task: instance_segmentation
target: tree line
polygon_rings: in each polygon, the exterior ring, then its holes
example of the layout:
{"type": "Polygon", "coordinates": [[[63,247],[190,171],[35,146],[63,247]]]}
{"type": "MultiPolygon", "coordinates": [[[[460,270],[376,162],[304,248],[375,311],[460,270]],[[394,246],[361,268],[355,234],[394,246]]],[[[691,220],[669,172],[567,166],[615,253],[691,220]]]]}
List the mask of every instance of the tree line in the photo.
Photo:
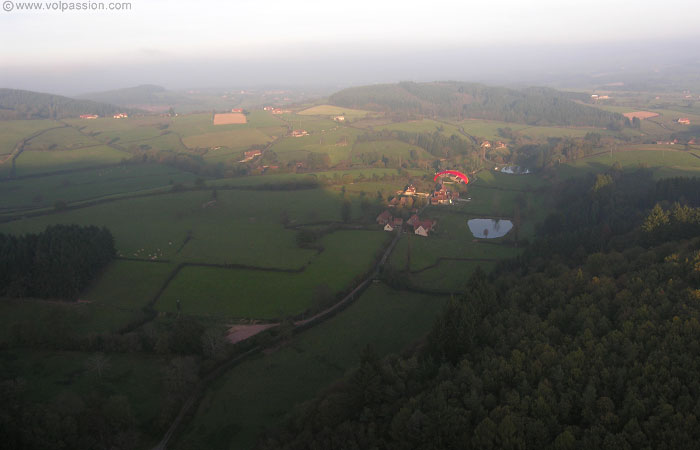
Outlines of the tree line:
{"type": "Polygon", "coordinates": [[[23,297],[52,298],[75,300],[81,292],[88,284],[116,255],[113,236],[108,229],[94,226],[62,225],[48,226],[42,233],[26,234],[20,236],[0,234],[0,296],[19,298],[23,297]]]}

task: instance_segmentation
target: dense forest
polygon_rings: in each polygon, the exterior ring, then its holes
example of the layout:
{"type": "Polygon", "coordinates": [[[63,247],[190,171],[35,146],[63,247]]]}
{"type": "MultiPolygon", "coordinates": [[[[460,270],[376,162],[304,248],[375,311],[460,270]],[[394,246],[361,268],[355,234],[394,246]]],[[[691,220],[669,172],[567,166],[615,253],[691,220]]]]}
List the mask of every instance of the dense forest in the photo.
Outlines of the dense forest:
{"type": "Polygon", "coordinates": [[[0,120],[39,119],[57,119],[69,117],[76,117],[83,114],[95,114],[101,116],[111,115],[122,110],[110,104],[96,102],[89,100],[78,100],[63,96],[20,90],[1,88],[0,93],[0,120]]]}
{"type": "Polygon", "coordinates": [[[468,281],[464,296],[449,303],[422,345],[407,355],[378,359],[368,347],[357,370],[295,413],[282,428],[261,440],[260,449],[447,449],[664,449],[697,448],[700,437],[700,343],[700,211],[698,203],[700,179],[678,178],[654,182],[646,170],[627,173],[613,168],[607,173],[561,185],[558,213],[550,217],[541,228],[535,243],[517,260],[504,263],[490,277],[477,270],[468,281]]]}
{"type": "Polygon", "coordinates": [[[329,99],[331,103],[343,107],[383,111],[396,114],[411,114],[432,117],[446,117],[460,119],[475,118],[523,123],[534,125],[592,126],[618,129],[630,123],[622,115],[601,110],[575,102],[584,99],[581,95],[561,92],[546,88],[531,88],[520,90],[497,87],[491,87],[475,83],[445,82],[417,83],[409,82],[402,82],[397,84],[379,85],[349,88],[332,95],[329,99]]]}
{"type": "Polygon", "coordinates": [[[92,226],[83,227],[76,225],[54,225],[37,234],[27,234],[19,236],[0,234],[0,297],[17,297],[56,298],[74,300],[100,270],[106,266],[116,255],[113,236],[109,230],[92,226]]]}

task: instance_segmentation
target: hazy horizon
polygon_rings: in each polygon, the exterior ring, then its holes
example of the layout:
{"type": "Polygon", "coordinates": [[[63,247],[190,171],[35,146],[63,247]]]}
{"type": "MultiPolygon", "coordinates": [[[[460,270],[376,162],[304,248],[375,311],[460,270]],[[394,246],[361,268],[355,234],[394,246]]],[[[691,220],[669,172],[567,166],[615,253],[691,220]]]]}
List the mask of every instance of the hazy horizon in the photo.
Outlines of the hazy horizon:
{"type": "Polygon", "coordinates": [[[675,67],[700,64],[700,32],[691,22],[700,12],[700,4],[684,0],[673,5],[679,16],[672,20],[659,21],[657,5],[643,1],[632,6],[602,1],[563,3],[546,0],[524,4],[511,0],[492,5],[470,5],[440,0],[427,6],[392,2],[334,5],[316,1],[297,4],[274,1],[261,4],[246,1],[230,4],[210,0],[191,5],[185,2],[139,1],[130,2],[129,11],[20,11],[20,2],[11,2],[14,10],[0,14],[0,39],[14,44],[0,48],[0,86],[72,95],[146,84],[158,84],[170,89],[209,88],[273,85],[301,86],[320,85],[330,89],[362,84],[393,82],[402,80],[423,81],[450,79],[498,84],[560,84],[584,77],[660,72],[675,67]]]}

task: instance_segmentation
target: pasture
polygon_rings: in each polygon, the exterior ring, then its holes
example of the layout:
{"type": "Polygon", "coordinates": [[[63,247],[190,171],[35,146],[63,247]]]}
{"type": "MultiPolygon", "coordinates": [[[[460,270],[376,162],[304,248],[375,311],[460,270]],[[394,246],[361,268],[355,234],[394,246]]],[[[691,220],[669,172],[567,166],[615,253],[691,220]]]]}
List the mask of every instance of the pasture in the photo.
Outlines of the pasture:
{"type": "Polygon", "coordinates": [[[392,290],[381,284],[374,284],[345,310],[323,323],[302,333],[293,340],[268,354],[262,354],[235,366],[208,388],[182,438],[183,442],[195,442],[207,448],[251,449],[254,445],[260,432],[276,425],[298,404],[310,398],[357,365],[362,351],[368,343],[379,356],[402,350],[429,331],[434,319],[445,303],[446,298],[422,295],[392,290]]]}
{"type": "Polygon", "coordinates": [[[193,174],[163,165],[153,164],[127,164],[63,174],[59,174],[35,178],[0,181],[0,211],[26,210],[53,206],[57,200],[71,203],[118,194],[132,193],[162,187],[167,187],[174,183],[190,183],[196,178],[193,174]]]}
{"type": "Polygon", "coordinates": [[[322,190],[278,191],[218,190],[216,200],[212,200],[212,191],[204,190],[122,199],[78,209],[59,212],[49,215],[22,219],[0,224],[0,232],[20,233],[42,231],[47,225],[56,223],[107,226],[115,236],[117,250],[121,256],[145,259],[187,261],[223,264],[243,264],[266,267],[296,268],[306,263],[313,251],[299,249],[295,241],[296,231],[283,228],[281,220],[284,211],[291,223],[340,220],[340,205],[338,196],[322,190]]]}
{"type": "Polygon", "coordinates": [[[0,121],[0,162],[3,159],[1,155],[10,154],[19,142],[36,133],[51,128],[61,126],[59,122],[47,119],[45,120],[22,120],[0,121]]]}
{"type": "Polygon", "coordinates": [[[160,357],[137,354],[108,354],[109,367],[101,378],[87,369],[86,365],[93,353],[35,351],[23,349],[0,351],[0,372],[11,379],[17,377],[25,381],[24,394],[28,400],[39,403],[59,405],[74,404],[95,395],[105,398],[114,395],[121,395],[127,398],[136,422],[141,430],[148,436],[154,437],[154,425],[160,413],[166,392],[162,377],[167,363],[160,357]]]}
{"type": "Polygon", "coordinates": [[[619,162],[623,168],[630,169],[641,167],[647,167],[652,170],[655,178],[671,176],[700,176],[700,159],[689,152],[674,148],[679,146],[637,145],[623,148],[616,152],[601,154],[581,159],[558,166],[556,171],[564,178],[579,176],[583,173],[601,173],[607,171],[615,162],[619,162]]]}
{"type": "MultiPolygon", "coordinates": [[[[323,251],[312,259],[302,272],[292,273],[208,267],[185,267],[171,283],[155,305],[159,311],[176,312],[176,300],[180,299],[183,312],[187,314],[234,318],[274,319],[300,313],[317,302],[330,300],[326,295],[334,295],[349,286],[352,280],[368,271],[373,265],[375,256],[389,236],[383,232],[355,231],[338,231],[323,237],[320,241],[323,251]]],[[[269,252],[270,264],[274,266],[275,254],[269,252]]]]}
{"type": "Polygon", "coordinates": [[[49,173],[118,163],[131,157],[131,154],[103,145],[99,145],[72,150],[54,151],[23,151],[16,161],[15,172],[16,176],[21,176],[42,173],[49,173]]]}
{"type": "Polygon", "coordinates": [[[300,111],[296,114],[302,115],[323,116],[344,116],[348,120],[352,120],[364,118],[370,115],[377,115],[377,113],[369,111],[353,109],[330,105],[318,105],[300,111]]]}

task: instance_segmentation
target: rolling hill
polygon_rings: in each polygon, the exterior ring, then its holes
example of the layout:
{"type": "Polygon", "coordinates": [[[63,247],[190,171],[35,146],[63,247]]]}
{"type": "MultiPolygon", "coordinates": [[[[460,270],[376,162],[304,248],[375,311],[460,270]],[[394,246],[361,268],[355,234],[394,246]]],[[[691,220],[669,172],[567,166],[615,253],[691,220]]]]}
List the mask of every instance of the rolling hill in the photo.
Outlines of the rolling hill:
{"type": "Polygon", "coordinates": [[[75,99],[58,95],[21,90],[2,88],[0,92],[0,120],[61,118],[74,117],[83,114],[94,114],[104,117],[123,110],[115,105],[88,100],[75,99]]]}
{"type": "Polygon", "coordinates": [[[614,126],[618,127],[625,124],[624,117],[619,114],[602,111],[576,102],[585,98],[585,94],[566,93],[547,88],[529,88],[520,90],[451,81],[425,83],[403,82],[396,84],[388,84],[349,88],[332,95],[329,100],[334,105],[350,108],[380,111],[391,113],[407,113],[435,117],[463,119],[473,118],[523,123],[535,125],[588,126],[603,127],[614,126]]]}

